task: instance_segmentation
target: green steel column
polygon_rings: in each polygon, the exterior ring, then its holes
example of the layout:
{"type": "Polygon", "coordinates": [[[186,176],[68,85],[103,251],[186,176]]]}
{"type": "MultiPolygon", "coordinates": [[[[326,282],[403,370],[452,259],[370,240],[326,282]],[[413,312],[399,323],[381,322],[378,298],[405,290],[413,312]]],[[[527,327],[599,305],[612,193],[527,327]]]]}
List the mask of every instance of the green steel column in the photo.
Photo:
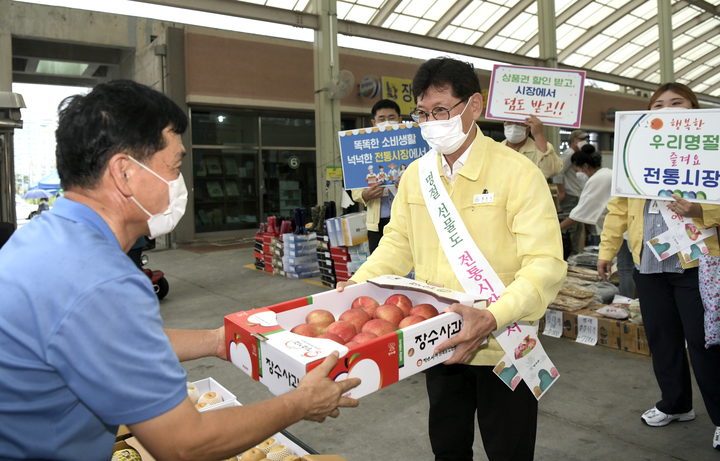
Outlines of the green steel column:
{"type": "Polygon", "coordinates": [[[335,201],[338,215],[342,214],[340,188],[333,185],[329,187],[329,195],[326,195],[326,166],[341,165],[337,133],[340,129],[340,101],[330,99],[328,90],[332,84],[333,78],[337,78],[339,71],[339,54],[337,44],[337,17],[336,0],[314,0],[319,22],[319,28],[315,31],[314,44],[315,119],[316,127],[316,162],[317,192],[318,204],[327,201],[335,201]]]}
{"type": "MultiPolygon", "coordinates": [[[[538,19],[539,57],[545,61],[545,67],[552,68],[558,68],[558,63],[557,43],[556,34],[556,17],[555,4],[554,0],[537,0],[538,19]]],[[[560,139],[559,128],[545,125],[544,132],[547,139],[553,146],[558,154],[560,154],[560,139]]]]}
{"type": "Polygon", "coordinates": [[[658,8],[658,19],[659,45],[660,61],[661,83],[674,82],[673,32],[672,27],[672,21],[671,0],[657,0],[658,8]]]}
{"type": "Polygon", "coordinates": [[[0,0],[0,91],[12,92],[12,44],[10,22],[10,0],[0,0]]]}

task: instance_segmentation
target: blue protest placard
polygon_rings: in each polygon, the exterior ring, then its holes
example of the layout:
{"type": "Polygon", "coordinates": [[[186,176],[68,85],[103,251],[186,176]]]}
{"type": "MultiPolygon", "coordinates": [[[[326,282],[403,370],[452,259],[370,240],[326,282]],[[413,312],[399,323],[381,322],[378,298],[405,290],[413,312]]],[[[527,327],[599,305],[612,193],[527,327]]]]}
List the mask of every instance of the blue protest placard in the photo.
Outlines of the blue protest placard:
{"type": "Polygon", "coordinates": [[[378,182],[383,186],[395,186],[409,164],[413,161],[421,157],[431,149],[422,137],[418,124],[414,122],[405,122],[392,126],[387,126],[383,129],[374,127],[338,132],[342,162],[345,190],[366,188],[378,182]]]}

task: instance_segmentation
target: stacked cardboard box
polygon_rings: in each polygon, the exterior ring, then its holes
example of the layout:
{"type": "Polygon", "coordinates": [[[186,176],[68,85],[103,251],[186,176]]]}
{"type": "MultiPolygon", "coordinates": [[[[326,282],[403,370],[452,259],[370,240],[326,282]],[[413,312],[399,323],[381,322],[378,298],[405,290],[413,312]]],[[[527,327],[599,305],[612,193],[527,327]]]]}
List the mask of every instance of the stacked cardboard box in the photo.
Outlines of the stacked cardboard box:
{"type": "Polygon", "coordinates": [[[273,256],[271,250],[272,241],[273,237],[277,237],[280,235],[276,234],[267,232],[263,234],[263,248],[264,270],[270,274],[274,273],[274,269],[272,265],[272,258],[273,256]]]}
{"type": "Polygon", "coordinates": [[[306,235],[283,234],[284,250],[283,260],[284,264],[285,276],[292,278],[306,278],[320,275],[319,265],[317,255],[317,235],[313,233],[306,235]]]}
{"type": "Polygon", "coordinates": [[[270,251],[272,256],[273,275],[285,275],[283,259],[284,251],[284,244],[281,237],[272,237],[271,242],[270,251]]]}
{"type": "MultiPolygon", "coordinates": [[[[563,312],[563,329],[562,336],[572,339],[576,339],[578,335],[578,316],[581,315],[598,318],[598,339],[597,344],[603,346],[626,351],[638,353],[644,355],[650,355],[644,328],[642,325],[638,325],[626,320],[620,320],[608,318],[596,312],[600,308],[604,307],[604,305],[597,305],[572,312],[563,312]]],[[[544,331],[544,321],[540,321],[540,331],[544,331]]]]}
{"type": "Polygon", "coordinates": [[[317,250],[316,252],[318,260],[322,284],[331,288],[335,288],[337,283],[334,265],[330,251],[330,237],[326,234],[324,235],[318,235],[317,240],[317,250]]]}
{"type": "Polygon", "coordinates": [[[254,252],[255,260],[254,264],[256,269],[264,271],[264,261],[263,238],[263,234],[262,233],[258,234],[255,234],[254,252]]]}
{"type": "Polygon", "coordinates": [[[342,246],[353,246],[367,241],[367,227],[366,222],[367,216],[366,212],[348,214],[343,216],[326,220],[327,229],[331,244],[337,247],[342,246]]]}

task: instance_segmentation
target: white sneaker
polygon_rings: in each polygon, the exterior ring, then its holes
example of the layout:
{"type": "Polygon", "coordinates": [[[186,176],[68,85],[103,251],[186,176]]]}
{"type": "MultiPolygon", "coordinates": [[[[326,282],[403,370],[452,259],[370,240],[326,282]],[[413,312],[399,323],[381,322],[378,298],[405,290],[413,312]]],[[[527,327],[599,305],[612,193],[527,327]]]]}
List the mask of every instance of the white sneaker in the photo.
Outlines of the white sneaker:
{"type": "Polygon", "coordinates": [[[719,425],[716,429],[713,440],[713,446],[716,450],[720,450],[720,427],[719,425]]]}
{"type": "Polygon", "coordinates": [[[658,427],[664,426],[674,421],[684,422],[694,420],[696,416],[693,409],[692,411],[686,413],[676,414],[666,414],[655,407],[647,411],[641,417],[644,422],[649,426],[658,427]]]}

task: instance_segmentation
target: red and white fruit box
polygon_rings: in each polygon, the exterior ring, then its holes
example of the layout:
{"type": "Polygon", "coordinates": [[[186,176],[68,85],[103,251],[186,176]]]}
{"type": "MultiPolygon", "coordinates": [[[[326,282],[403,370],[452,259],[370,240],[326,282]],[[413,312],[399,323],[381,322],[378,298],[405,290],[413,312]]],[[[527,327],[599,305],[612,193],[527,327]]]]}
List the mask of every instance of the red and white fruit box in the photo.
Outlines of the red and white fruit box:
{"type": "Polygon", "coordinates": [[[339,351],[340,360],[329,376],[337,381],[353,377],[361,378],[362,384],[348,393],[350,397],[359,398],[447,360],[453,355],[453,348],[434,355],[434,348],[449,338],[458,334],[462,327],[462,317],[454,313],[443,313],[444,308],[456,302],[479,308],[487,307],[485,301],[468,294],[430,285],[402,277],[387,275],[348,287],[341,293],[333,290],[267,307],[226,315],[225,322],[227,353],[232,363],[256,380],[260,381],[275,395],[283,394],[297,387],[299,381],[306,373],[319,365],[325,357],[335,350],[339,351]],[[292,328],[305,322],[306,315],[313,310],[322,309],[329,311],[337,318],[348,309],[358,296],[369,296],[381,304],[393,294],[405,294],[415,305],[427,303],[435,306],[440,315],[350,348],[330,340],[302,336],[289,332],[292,328]]]}

